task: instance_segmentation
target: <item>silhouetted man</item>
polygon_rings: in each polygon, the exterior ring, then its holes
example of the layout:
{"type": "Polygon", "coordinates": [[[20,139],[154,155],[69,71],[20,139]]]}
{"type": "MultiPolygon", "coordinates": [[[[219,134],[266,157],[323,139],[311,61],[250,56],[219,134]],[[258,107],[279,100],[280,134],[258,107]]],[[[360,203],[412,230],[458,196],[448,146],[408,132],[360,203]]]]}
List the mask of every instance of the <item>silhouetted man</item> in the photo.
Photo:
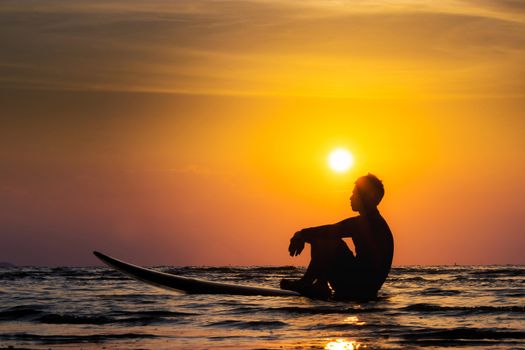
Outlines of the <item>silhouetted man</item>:
{"type": "Polygon", "coordinates": [[[384,282],[390,270],[393,256],[393,239],[392,234],[386,222],[380,214],[377,208],[384,194],[384,188],[382,183],[375,175],[369,174],[357,179],[350,201],[352,210],[359,212],[358,216],[349,218],[335,224],[303,229],[295,234],[290,241],[289,250],[291,256],[297,256],[303,251],[306,242],[311,244],[311,261],[303,277],[298,280],[282,279],[280,288],[295,290],[305,295],[317,298],[327,298],[331,295],[330,287],[335,293],[335,298],[374,298],[384,282]],[[355,246],[355,256],[343,240],[344,237],[351,237],[355,246]]]}

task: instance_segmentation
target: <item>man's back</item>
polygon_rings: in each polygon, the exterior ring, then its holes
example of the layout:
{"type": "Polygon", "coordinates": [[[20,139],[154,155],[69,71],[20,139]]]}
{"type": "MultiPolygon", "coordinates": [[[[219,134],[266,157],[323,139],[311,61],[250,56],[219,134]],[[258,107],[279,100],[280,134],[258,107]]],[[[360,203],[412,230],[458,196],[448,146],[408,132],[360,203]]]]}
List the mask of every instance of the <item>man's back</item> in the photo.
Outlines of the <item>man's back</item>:
{"type": "Polygon", "coordinates": [[[358,216],[358,225],[359,229],[354,232],[352,236],[356,251],[356,263],[359,276],[362,280],[363,286],[376,292],[378,291],[386,279],[391,267],[393,255],[393,237],[387,223],[377,210],[375,212],[365,215],[358,216]]]}
{"type": "Polygon", "coordinates": [[[345,266],[337,266],[331,283],[337,295],[344,298],[351,297],[361,297],[365,298],[374,297],[386,279],[390,270],[393,256],[393,237],[387,223],[377,210],[366,213],[362,213],[358,216],[349,218],[335,225],[341,228],[340,237],[351,237],[354,243],[356,253],[355,258],[349,257],[345,266]]]}

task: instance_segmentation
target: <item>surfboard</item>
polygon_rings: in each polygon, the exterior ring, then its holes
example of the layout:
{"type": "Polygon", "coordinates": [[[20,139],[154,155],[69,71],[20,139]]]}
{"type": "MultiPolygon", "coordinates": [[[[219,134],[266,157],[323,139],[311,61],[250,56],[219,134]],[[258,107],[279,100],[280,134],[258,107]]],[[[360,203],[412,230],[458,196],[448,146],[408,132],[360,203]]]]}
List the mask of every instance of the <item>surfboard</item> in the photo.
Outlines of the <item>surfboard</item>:
{"type": "Polygon", "coordinates": [[[277,296],[301,296],[298,292],[276,288],[231,284],[186,277],[162,272],[132,264],[123,261],[106,255],[96,251],[92,253],[99,259],[107,265],[137,280],[162,288],[190,294],[219,294],[242,295],[277,296]]]}

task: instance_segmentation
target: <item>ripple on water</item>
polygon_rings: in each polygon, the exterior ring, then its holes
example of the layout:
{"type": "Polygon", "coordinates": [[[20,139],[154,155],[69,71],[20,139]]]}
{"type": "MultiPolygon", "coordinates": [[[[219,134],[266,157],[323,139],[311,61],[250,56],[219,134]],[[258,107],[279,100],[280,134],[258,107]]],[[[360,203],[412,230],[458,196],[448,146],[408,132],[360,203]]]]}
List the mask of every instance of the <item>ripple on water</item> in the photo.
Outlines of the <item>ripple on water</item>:
{"type": "Polygon", "coordinates": [[[276,329],[285,327],[289,324],[281,321],[250,321],[228,320],[222,320],[224,321],[213,322],[206,325],[206,326],[211,327],[221,327],[241,329],[260,330],[276,329]]]}
{"type": "MultiPolygon", "coordinates": [[[[525,325],[521,321],[525,314],[524,267],[419,267],[394,268],[382,292],[388,296],[370,302],[314,301],[304,298],[280,298],[208,295],[184,295],[151,287],[104,268],[20,268],[0,271],[1,290],[0,299],[0,345],[45,349],[58,347],[73,348],[105,347],[118,349],[157,348],[158,343],[173,348],[322,348],[339,349],[340,345],[350,349],[364,348],[403,349],[455,347],[508,349],[525,347],[525,325]]],[[[206,279],[235,280],[263,285],[278,285],[280,277],[299,275],[303,269],[292,267],[163,267],[159,269],[206,279]]]]}

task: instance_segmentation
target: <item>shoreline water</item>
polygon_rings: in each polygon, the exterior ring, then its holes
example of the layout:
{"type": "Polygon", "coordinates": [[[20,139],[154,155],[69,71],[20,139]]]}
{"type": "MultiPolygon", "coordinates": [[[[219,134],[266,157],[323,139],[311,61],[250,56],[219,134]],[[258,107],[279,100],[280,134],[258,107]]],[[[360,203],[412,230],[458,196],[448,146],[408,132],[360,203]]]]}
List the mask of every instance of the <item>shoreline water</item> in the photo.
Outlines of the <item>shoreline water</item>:
{"type": "MultiPolygon", "coordinates": [[[[449,266],[394,267],[376,302],[327,302],[298,297],[257,297],[179,294],[145,285],[110,269],[98,267],[61,267],[57,268],[25,267],[0,269],[0,348],[59,349],[117,349],[240,348],[251,349],[255,348],[370,349],[440,348],[447,347],[470,349],[511,349],[525,347],[525,328],[523,321],[525,314],[525,266],[508,265],[500,266],[449,266]]],[[[278,267],[229,267],[156,267],[163,271],[224,282],[276,286],[280,278],[299,276],[303,270],[294,266],[278,267]]]]}

